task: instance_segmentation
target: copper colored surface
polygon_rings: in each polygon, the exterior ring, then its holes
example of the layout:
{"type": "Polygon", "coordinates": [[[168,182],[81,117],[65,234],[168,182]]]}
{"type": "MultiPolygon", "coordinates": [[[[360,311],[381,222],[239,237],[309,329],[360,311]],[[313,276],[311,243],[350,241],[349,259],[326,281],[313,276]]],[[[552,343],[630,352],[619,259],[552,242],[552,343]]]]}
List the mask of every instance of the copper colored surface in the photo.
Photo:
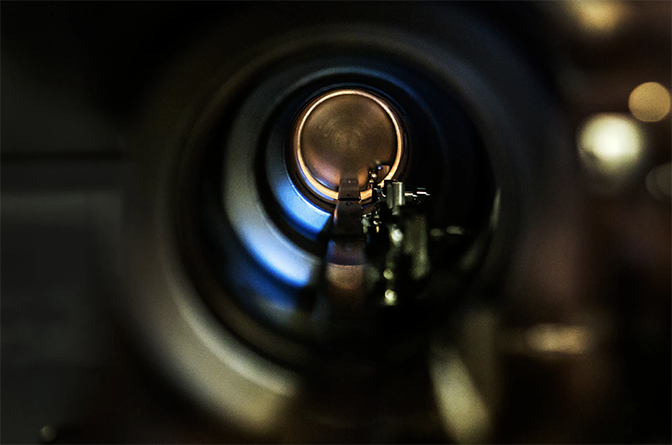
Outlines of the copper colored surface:
{"type": "Polygon", "coordinates": [[[391,166],[386,176],[378,178],[379,182],[393,177],[397,170],[400,162],[403,148],[403,140],[398,119],[388,104],[376,96],[365,91],[348,89],[333,91],[319,97],[309,104],[300,115],[294,128],[292,149],[302,178],[307,186],[323,198],[336,200],[338,196],[338,185],[343,177],[356,178],[362,192],[362,199],[366,199],[371,193],[367,188],[370,171],[381,165],[391,166]]]}

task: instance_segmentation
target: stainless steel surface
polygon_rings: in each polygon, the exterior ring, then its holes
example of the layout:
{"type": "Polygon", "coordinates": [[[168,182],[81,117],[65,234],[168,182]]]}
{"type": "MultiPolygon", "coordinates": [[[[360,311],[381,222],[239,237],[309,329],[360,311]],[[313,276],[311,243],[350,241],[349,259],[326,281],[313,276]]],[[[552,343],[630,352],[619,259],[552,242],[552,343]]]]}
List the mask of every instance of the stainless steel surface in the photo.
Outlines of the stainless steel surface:
{"type": "Polygon", "coordinates": [[[395,181],[389,181],[386,186],[386,202],[388,207],[392,212],[393,215],[398,215],[402,206],[404,206],[405,202],[405,185],[403,182],[395,181]]]}

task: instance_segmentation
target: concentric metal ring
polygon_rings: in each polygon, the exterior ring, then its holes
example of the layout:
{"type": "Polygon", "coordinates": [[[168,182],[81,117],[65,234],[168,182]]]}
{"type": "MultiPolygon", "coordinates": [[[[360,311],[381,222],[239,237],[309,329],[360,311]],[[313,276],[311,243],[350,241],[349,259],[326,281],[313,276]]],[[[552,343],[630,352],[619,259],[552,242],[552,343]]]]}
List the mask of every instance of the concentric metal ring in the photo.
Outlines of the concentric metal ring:
{"type": "Polygon", "coordinates": [[[368,185],[368,172],[376,167],[385,165],[389,166],[389,171],[375,182],[379,183],[393,178],[399,169],[404,148],[404,140],[400,120],[390,104],[373,94],[359,89],[340,89],[320,96],[307,105],[298,117],[292,131],[292,143],[293,157],[296,162],[301,180],[313,192],[321,198],[332,202],[338,200],[338,184],[345,175],[359,180],[362,200],[370,199],[372,191],[368,185]]]}

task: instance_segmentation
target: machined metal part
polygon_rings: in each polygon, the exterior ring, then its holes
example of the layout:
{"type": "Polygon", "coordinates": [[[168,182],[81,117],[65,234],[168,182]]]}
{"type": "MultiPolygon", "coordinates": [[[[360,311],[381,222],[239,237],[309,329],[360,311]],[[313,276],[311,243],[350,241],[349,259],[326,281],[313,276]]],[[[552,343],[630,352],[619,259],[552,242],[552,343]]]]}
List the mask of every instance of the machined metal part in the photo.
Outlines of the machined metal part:
{"type": "Polygon", "coordinates": [[[398,181],[385,181],[384,185],[373,189],[373,203],[372,210],[363,216],[363,227],[365,232],[370,238],[379,236],[384,226],[387,237],[387,247],[382,271],[379,278],[384,282],[383,305],[392,306],[398,304],[400,282],[421,280],[429,274],[431,265],[429,254],[429,245],[428,241],[429,233],[425,215],[417,208],[429,195],[424,188],[420,188],[415,192],[406,191],[405,183],[398,181]],[[410,268],[400,265],[406,259],[410,260],[410,268]]]}
{"type": "MultiPolygon", "coordinates": [[[[287,81],[286,85],[254,91],[238,110],[232,107],[239,91],[244,91],[249,79],[260,78],[292,55],[333,48],[360,48],[375,54],[393,55],[401,63],[424,70],[456,93],[459,103],[470,109],[496,171],[496,179],[503,181],[503,222],[493,240],[495,254],[489,255],[484,281],[493,277],[499,269],[499,252],[508,252],[510,238],[521,225],[507,217],[517,209],[510,190],[528,190],[527,167],[516,162],[528,154],[527,147],[542,140],[521,138],[522,130],[510,119],[533,109],[532,124],[548,114],[533,78],[524,70],[508,69],[515,59],[493,39],[477,37],[469,38],[469,51],[462,51],[460,40],[451,34],[463,29],[480,30],[461,14],[436,15],[435,8],[427,8],[418,32],[403,26],[372,27],[355,25],[347,29],[325,27],[281,37],[275,53],[246,67],[217,92],[204,89],[213,79],[194,84],[194,68],[213,74],[212,66],[235,58],[223,56],[219,49],[206,57],[192,57],[191,62],[177,64],[168,89],[171,96],[196,92],[205,100],[184,100],[185,107],[165,107],[166,101],[157,101],[150,121],[142,128],[150,144],[140,170],[149,176],[147,189],[133,195],[134,206],[130,214],[138,223],[131,231],[130,250],[133,268],[130,282],[136,287],[124,301],[138,321],[139,336],[160,359],[156,367],[183,381],[186,393],[191,394],[207,411],[236,422],[243,430],[261,432],[280,439],[287,420],[295,421],[298,429],[309,425],[322,432],[337,421],[330,415],[309,424],[304,413],[285,419],[291,404],[302,399],[301,379],[279,363],[294,363],[283,356],[277,363],[273,359],[282,335],[274,342],[262,341],[224,315],[218,319],[201,300],[215,301],[219,294],[201,285],[185,268],[185,263],[195,271],[206,270],[202,262],[186,256],[175,245],[177,236],[207,245],[194,225],[179,224],[176,236],[173,217],[176,213],[197,221],[195,193],[173,193],[171,172],[178,166],[181,173],[196,171],[197,155],[203,152],[222,115],[231,116],[231,129],[223,137],[222,206],[231,231],[264,272],[297,288],[310,287],[319,268],[319,259],[278,228],[264,206],[253,159],[275,107],[286,103],[277,99],[306,87],[287,81]],[[196,104],[207,103],[207,120],[196,104]],[[200,132],[203,137],[190,137],[184,146],[185,134],[200,132]],[[198,116],[198,126],[183,117],[198,116]],[[156,156],[166,160],[157,167],[156,156]],[[504,70],[509,76],[494,76],[504,70]],[[174,212],[176,200],[181,211],[174,212]],[[436,16],[439,27],[430,20],[436,16]],[[187,165],[184,158],[195,160],[187,165]]],[[[365,187],[363,195],[377,193],[373,187],[395,177],[395,161],[381,159],[381,165],[391,165],[390,172],[378,171],[365,187]]],[[[288,14],[278,21],[277,10],[262,23],[277,37],[282,36],[277,29],[295,19],[288,14]]],[[[299,184],[332,204],[339,199],[336,188],[325,198],[307,184],[299,184]]],[[[379,220],[363,221],[368,233],[384,227],[379,220]]],[[[270,196],[283,203],[277,187],[272,179],[270,196]]],[[[234,34],[228,28],[217,37],[228,43],[234,34]]],[[[414,92],[422,100],[434,87],[414,92]]],[[[385,296],[391,303],[397,300],[393,289],[385,296]]],[[[238,258],[226,251],[228,263],[236,263],[238,258]]],[[[371,427],[369,419],[362,419],[363,429],[371,427]]],[[[298,79],[297,74],[288,72],[286,78],[298,79]]],[[[409,111],[408,103],[400,103],[405,112],[409,111]]],[[[185,241],[179,245],[186,249],[191,245],[185,241]]],[[[399,18],[399,23],[406,23],[406,16],[399,18]]],[[[329,66],[338,66],[329,59],[329,66]]]]}
{"type": "Polygon", "coordinates": [[[370,184],[371,171],[375,171],[377,183],[393,178],[399,169],[404,149],[404,137],[400,119],[389,103],[376,95],[360,89],[340,89],[320,96],[307,105],[296,121],[292,136],[292,149],[302,181],[314,194],[333,203],[338,199],[338,186],[343,178],[356,178],[363,200],[371,198],[370,184]],[[379,166],[390,165],[389,170],[381,178],[379,166]]]}
{"type": "Polygon", "coordinates": [[[366,291],[366,268],[365,241],[362,223],[362,212],[360,202],[359,182],[355,179],[341,179],[339,186],[339,197],[334,215],[332,238],[329,243],[325,260],[325,278],[327,286],[327,295],[332,316],[340,320],[347,318],[357,318],[364,303],[366,291]]]}
{"type": "Polygon", "coordinates": [[[392,214],[396,216],[400,214],[401,207],[405,205],[405,185],[403,182],[395,181],[387,181],[386,184],[386,199],[387,207],[391,210],[392,214]]]}

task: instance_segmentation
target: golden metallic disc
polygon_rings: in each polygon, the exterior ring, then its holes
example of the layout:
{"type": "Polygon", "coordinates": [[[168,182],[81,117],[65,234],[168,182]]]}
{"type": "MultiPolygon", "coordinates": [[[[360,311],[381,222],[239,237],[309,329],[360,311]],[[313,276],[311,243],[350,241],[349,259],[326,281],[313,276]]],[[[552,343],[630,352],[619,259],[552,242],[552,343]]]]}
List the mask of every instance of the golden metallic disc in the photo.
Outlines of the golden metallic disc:
{"type": "Polygon", "coordinates": [[[399,167],[403,149],[403,138],[399,119],[389,104],[380,98],[362,90],[344,89],[327,93],[313,100],[299,116],[294,127],[292,146],[300,175],[307,187],[323,198],[333,201],[338,199],[338,185],[342,179],[357,179],[361,192],[361,199],[366,199],[372,195],[369,186],[370,172],[376,170],[378,166],[388,166],[389,170],[384,177],[375,178],[377,183],[393,178],[399,167]]]}

